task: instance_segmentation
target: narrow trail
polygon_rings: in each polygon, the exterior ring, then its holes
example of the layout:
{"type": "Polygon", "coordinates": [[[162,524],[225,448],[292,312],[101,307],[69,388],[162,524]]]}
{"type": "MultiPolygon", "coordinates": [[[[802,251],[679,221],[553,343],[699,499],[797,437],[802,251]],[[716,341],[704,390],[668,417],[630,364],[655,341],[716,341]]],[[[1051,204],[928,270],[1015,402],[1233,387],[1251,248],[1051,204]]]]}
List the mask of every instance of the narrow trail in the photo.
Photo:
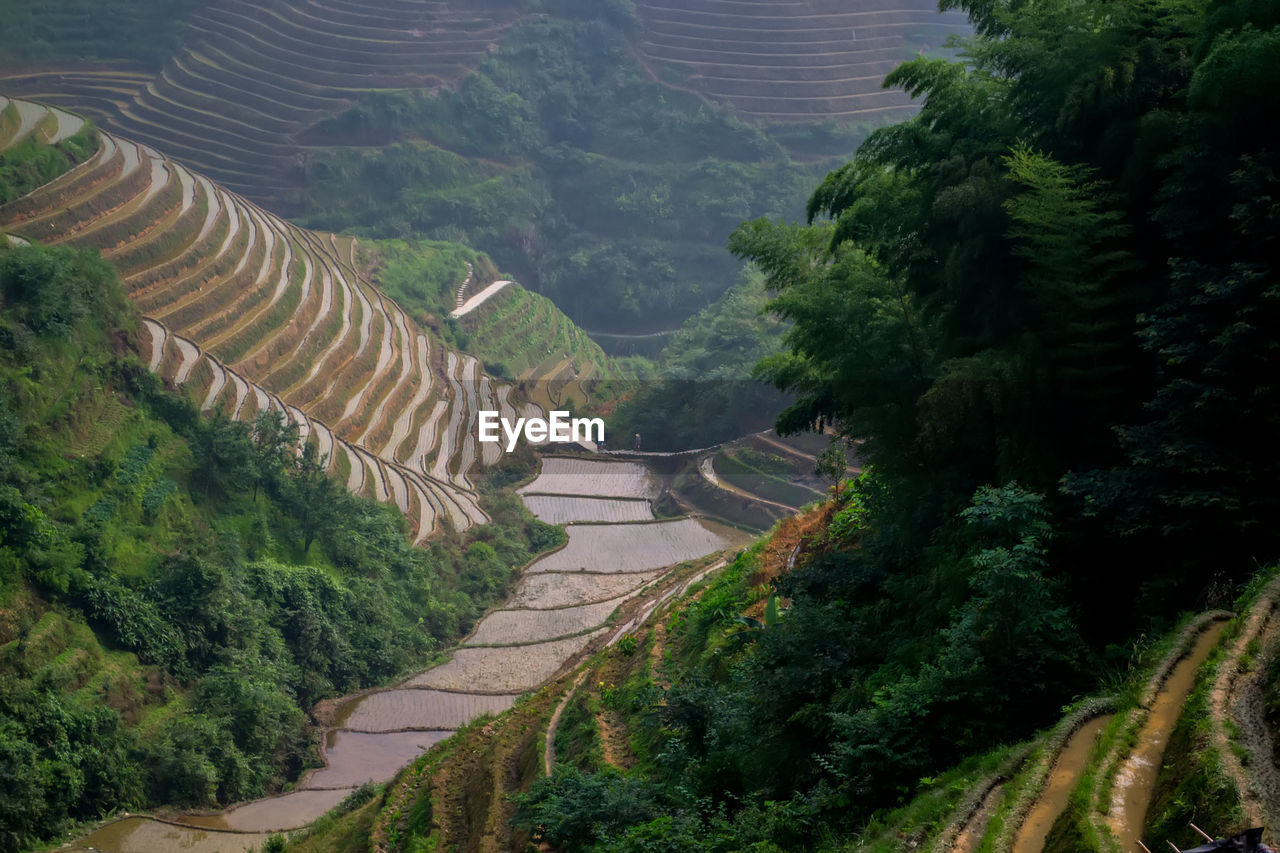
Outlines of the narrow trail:
{"type": "Polygon", "coordinates": [[[455,309],[461,309],[465,302],[467,297],[467,291],[474,280],[474,266],[469,262],[464,262],[465,266],[467,270],[467,274],[456,292],[455,305],[455,309]]]}
{"type": "Polygon", "coordinates": [[[566,708],[576,695],[577,691],[588,674],[589,670],[584,668],[573,681],[551,716],[544,738],[544,775],[550,776],[556,763],[555,742],[561,718],[566,708]]]}
{"type": "Polygon", "coordinates": [[[449,316],[455,319],[463,317],[482,305],[499,292],[509,286],[516,283],[510,280],[499,280],[492,283],[466,300],[463,304],[459,305],[449,316]]]}
{"type": "Polygon", "coordinates": [[[595,716],[595,721],[598,729],[605,764],[620,769],[626,769],[631,766],[630,747],[626,740],[625,731],[619,726],[614,724],[617,720],[610,720],[615,714],[606,708],[595,716]]]}
{"type": "Polygon", "coordinates": [[[679,329],[673,329],[656,332],[640,334],[614,333],[582,330],[589,338],[611,338],[621,340],[639,340],[654,339],[669,336],[681,330],[679,329]]]}

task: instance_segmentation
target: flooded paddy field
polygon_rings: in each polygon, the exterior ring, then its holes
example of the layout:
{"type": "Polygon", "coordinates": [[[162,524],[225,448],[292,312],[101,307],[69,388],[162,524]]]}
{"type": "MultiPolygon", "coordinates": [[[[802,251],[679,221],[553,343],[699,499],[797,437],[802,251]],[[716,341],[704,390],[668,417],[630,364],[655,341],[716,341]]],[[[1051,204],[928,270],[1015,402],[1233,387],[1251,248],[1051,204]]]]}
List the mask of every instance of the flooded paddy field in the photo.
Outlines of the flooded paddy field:
{"type": "Polygon", "coordinates": [[[646,521],[655,519],[648,500],[594,498],[532,494],[524,496],[524,502],[531,512],[540,520],[550,524],[563,524],[574,521],[585,522],[605,522],[616,523],[646,521]]]}
{"type": "Polygon", "coordinates": [[[528,572],[646,572],[705,556],[727,547],[738,538],[732,528],[700,519],[686,518],[677,520],[635,524],[613,525],[571,525],[567,527],[568,545],[529,566],[528,572]]]}
{"type": "Polygon", "coordinates": [[[519,490],[520,494],[571,495],[604,498],[620,498],[643,499],[656,497],[660,490],[660,481],[646,466],[635,462],[614,462],[582,458],[548,457],[543,460],[541,472],[533,482],[519,490]]]}

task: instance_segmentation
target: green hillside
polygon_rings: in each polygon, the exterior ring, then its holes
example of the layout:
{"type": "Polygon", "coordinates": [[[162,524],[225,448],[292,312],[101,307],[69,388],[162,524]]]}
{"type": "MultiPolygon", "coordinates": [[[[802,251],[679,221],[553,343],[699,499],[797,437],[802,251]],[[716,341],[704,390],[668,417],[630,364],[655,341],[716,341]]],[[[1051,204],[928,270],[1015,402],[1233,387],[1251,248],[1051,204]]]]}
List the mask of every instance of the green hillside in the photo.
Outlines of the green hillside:
{"type": "MultiPolygon", "coordinates": [[[[363,851],[1129,853],[1262,827],[1273,847],[1280,834],[1280,156],[1268,107],[1280,83],[1280,6],[1256,0],[1073,0],[945,5],[974,28],[958,60],[934,50],[895,68],[867,69],[934,35],[928,7],[724,0],[475,0],[218,0],[139,29],[139,58],[191,24],[161,71],[37,71],[7,78],[87,98],[146,142],[31,100],[0,98],[0,778],[0,849],[363,851]],[[523,417],[572,404],[609,417],[609,448],[574,442],[505,452],[475,429],[481,411],[523,417]],[[665,338],[657,364],[608,356],[585,329],[665,338]],[[197,156],[274,212],[183,164],[197,156]],[[846,120],[778,127],[767,116],[846,115],[846,120]],[[904,122],[872,128],[886,113],[841,110],[880,100],[904,122]],[[827,176],[824,152],[866,137],[827,176]],[[466,299],[508,275],[515,280],[477,306],[466,299]],[[884,74],[920,107],[877,89],[884,74]]],[[[103,47],[46,10],[14,17],[35,55],[103,47]],[[66,30],[66,43],[37,44],[40,20],[66,30]]]]}
{"type": "Polygon", "coordinates": [[[420,324],[433,328],[446,343],[479,359],[486,373],[503,380],[519,383],[529,399],[552,409],[571,399],[579,404],[602,404],[631,391],[637,375],[646,369],[640,359],[618,360],[610,357],[550,300],[515,283],[507,287],[464,316],[452,319],[460,291],[471,297],[502,276],[488,256],[459,244],[434,241],[378,240],[360,244],[371,278],[420,324]]]}
{"type": "MultiPolygon", "coordinates": [[[[820,171],[792,161],[769,133],[689,94],[665,88],[651,79],[629,51],[628,17],[596,3],[548,3],[544,14],[521,19],[498,41],[498,49],[453,91],[367,94],[348,111],[318,126],[307,140],[325,148],[309,153],[305,179],[305,220],[321,227],[383,237],[417,232],[481,247],[588,330],[644,332],[671,327],[721,294],[735,279],[739,266],[723,249],[727,236],[742,219],[758,215],[796,216],[807,188],[820,171]]],[[[837,154],[851,149],[857,137],[848,132],[829,149],[837,154]]]]}
{"type": "Polygon", "coordinates": [[[0,849],[25,849],[79,821],[165,804],[205,807],[253,798],[279,789],[318,760],[305,711],[319,699],[379,684],[420,666],[441,647],[461,635],[492,600],[503,595],[513,568],[558,536],[499,495],[485,499],[494,524],[421,550],[409,546],[401,513],[342,491],[309,453],[295,459],[280,417],[263,416],[252,428],[217,415],[201,419],[194,402],[165,389],[131,351],[139,323],[112,270],[91,254],[51,248],[0,248],[0,494],[4,529],[0,543],[0,718],[0,849]]]}
{"type": "Polygon", "coordinates": [[[23,2],[19,0],[4,0],[0,5],[0,18],[6,22],[0,36],[0,64],[13,69],[25,61],[122,60],[158,67],[179,45],[189,15],[197,5],[193,0],[69,0],[53,4],[23,2]]]}
{"type": "MultiPolygon", "coordinates": [[[[832,427],[864,470],[805,516],[788,519],[686,597],[633,628],[515,711],[442,747],[467,756],[441,770],[430,755],[389,786],[373,820],[399,850],[540,844],[564,851],[753,850],[1121,851],[1198,843],[1191,821],[1219,838],[1259,825],[1274,844],[1280,785],[1276,783],[1276,584],[1277,443],[1280,427],[1276,150],[1268,119],[1256,108],[1275,87],[1280,25],[1273,6],[1242,2],[1125,6],[1052,2],[1031,6],[965,5],[978,32],[965,64],[920,57],[889,76],[923,100],[919,117],[873,133],[850,161],[816,186],[800,224],[755,219],[736,230],[730,248],[766,276],[771,314],[787,322],[783,352],[763,359],[755,371],[793,396],[778,420],[779,431],[832,427]],[[529,747],[549,765],[531,786],[514,761],[533,726],[544,734],[529,747]],[[469,785],[464,803],[441,797],[450,780],[469,785]]],[[[728,450],[711,460],[731,476],[769,477],[767,457],[728,450]]]]}

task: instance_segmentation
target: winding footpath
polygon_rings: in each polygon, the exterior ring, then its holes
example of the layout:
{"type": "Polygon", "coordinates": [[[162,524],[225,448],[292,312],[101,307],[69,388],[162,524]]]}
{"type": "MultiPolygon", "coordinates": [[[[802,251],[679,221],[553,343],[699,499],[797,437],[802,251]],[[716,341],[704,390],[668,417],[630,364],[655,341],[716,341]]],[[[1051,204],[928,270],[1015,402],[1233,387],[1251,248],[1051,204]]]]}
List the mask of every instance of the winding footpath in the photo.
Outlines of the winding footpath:
{"type": "Polygon", "coordinates": [[[660,481],[639,463],[545,456],[538,479],[518,491],[538,518],[566,526],[567,544],[533,562],[525,570],[510,600],[481,619],[447,662],[391,686],[320,704],[315,712],[326,724],[321,737],[325,766],[307,773],[290,793],[242,804],[213,815],[183,815],[166,819],[130,815],[79,840],[77,849],[119,853],[154,853],[177,849],[207,853],[260,847],[269,833],[306,827],[364,783],[388,781],[404,766],[478,715],[502,713],[521,695],[557,676],[590,649],[612,641],[724,561],[719,561],[681,584],[662,585],[671,567],[743,543],[747,537],[738,531],[696,518],[655,519],[651,502],[660,494],[660,481]],[[652,599],[626,624],[611,630],[608,620],[619,606],[642,595],[652,599]]]}

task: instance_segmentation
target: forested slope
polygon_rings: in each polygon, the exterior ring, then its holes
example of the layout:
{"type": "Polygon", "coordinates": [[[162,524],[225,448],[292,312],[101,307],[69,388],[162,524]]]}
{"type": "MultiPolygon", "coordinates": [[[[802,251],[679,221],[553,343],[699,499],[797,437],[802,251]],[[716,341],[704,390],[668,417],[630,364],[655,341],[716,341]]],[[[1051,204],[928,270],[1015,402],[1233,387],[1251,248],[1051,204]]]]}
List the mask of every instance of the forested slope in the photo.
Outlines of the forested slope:
{"type": "Polygon", "coordinates": [[[433,652],[461,635],[509,581],[511,568],[556,541],[556,533],[501,498],[487,504],[495,521],[470,539],[453,538],[426,549],[410,547],[405,521],[396,510],[350,495],[325,474],[312,453],[296,456],[297,430],[277,413],[263,415],[252,425],[201,416],[196,403],[166,390],[134,353],[141,327],[111,267],[90,254],[59,248],[0,247],[0,632],[0,768],[0,850],[26,849],[77,821],[162,804],[202,807],[262,796],[318,763],[305,710],[321,698],[384,682],[425,662],[433,652]]]}
{"type": "MultiPolygon", "coordinates": [[[[811,198],[808,224],[747,223],[733,236],[733,251],[759,265],[775,295],[771,310],[792,322],[784,354],[764,360],[759,372],[796,396],[779,421],[784,430],[830,424],[857,447],[865,466],[779,576],[747,555],[729,576],[667,625],[680,636],[668,672],[601,687],[600,703],[634,720],[630,769],[561,770],[523,801],[519,826],[561,849],[841,849],[872,841],[875,817],[957,779],[950,771],[993,773],[1009,745],[1057,722],[1064,704],[1132,683],[1133,650],[1172,628],[1181,613],[1231,604],[1255,571],[1280,554],[1275,525],[1280,402],[1273,379],[1278,349],[1275,148],[1259,105],[1275,87],[1280,20],[1271,6],[1226,2],[1134,6],[1047,2],[1016,7],[961,2],[978,32],[966,64],[919,58],[890,75],[924,101],[919,117],[872,134],[850,164],[829,175],[811,198]],[[759,580],[768,580],[777,602],[756,616],[760,604],[759,580]]],[[[1091,782],[1106,790],[1141,729],[1107,743],[1115,757],[1091,782]]],[[[1202,634],[1187,666],[1168,676],[1180,685],[1216,637],[1202,634]]],[[[1061,849],[1111,849],[1086,833],[1061,849]]],[[[1105,840],[1109,818],[1091,815],[1090,824],[1105,840]]]]}

